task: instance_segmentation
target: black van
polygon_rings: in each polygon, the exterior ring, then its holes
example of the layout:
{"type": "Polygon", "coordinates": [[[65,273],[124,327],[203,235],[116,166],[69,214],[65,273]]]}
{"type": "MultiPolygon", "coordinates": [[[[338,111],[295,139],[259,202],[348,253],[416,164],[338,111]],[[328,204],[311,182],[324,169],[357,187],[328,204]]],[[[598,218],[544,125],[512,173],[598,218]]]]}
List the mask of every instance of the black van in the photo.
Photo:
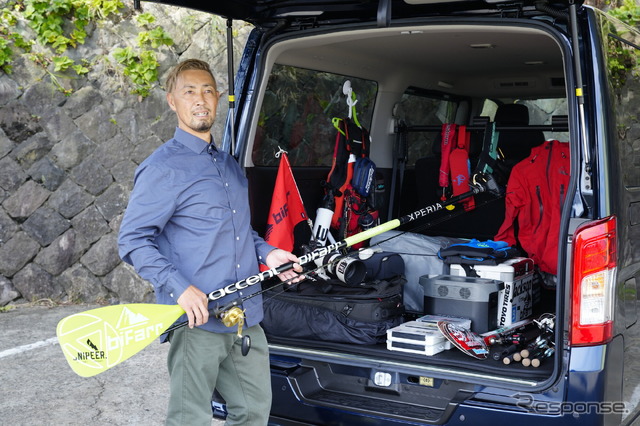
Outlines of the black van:
{"type": "MultiPolygon", "coordinates": [[[[640,354],[637,319],[637,281],[640,277],[640,51],[640,33],[578,0],[297,0],[226,1],[180,0],[169,3],[250,22],[255,26],[240,60],[235,81],[235,110],[228,117],[223,148],[232,152],[244,168],[249,181],[254,228],[264,234],[278,163],[275,152],[286,150],[306,209],[313,221],[327,193],[326,181],[333,163],[336,136],[340,131],[331,119],[349,116],[370,132],[370,158],[377,165],[374,184],[376,221],[383,223],[450,199],[450,188],[439,183],[445,125],[454,124],[468,132],[467,157],[472,167],[494,154],[493,173],[508,195],[479,194],[469,212],[460,205],[399,227],[396,241],[425,237],[428,241],[493,240],[515,207],[508,194],[518,191],[510,179],[517,173],[524,188],[531,183],[518,167],[549,140],[561,141],[569,156],[562,196],[556,206],[537,205],[541,215],[556,214],[548,231],[529,230],[532,220],[520,217],[519,226],[544,246],[543,253],[521,253],[526,257],[546,257],[557,269],[539,274],[531,319],[551,319],[552,334],[540,365],[472,358],[455,347],[431,354],[389,349],[388,343],[358,344],[290,336],[270,329],[274,424],[419,424],[474,425],[516,422],[520,425],[561,424],[601,425],[632,424],[640,412],[640,354]],[[499,149],[486,149],[492,141],[499,149]]],[[[453,275],[409,259],[423,254],[418,250],[398,250],[413,271],[405,277],[403,322],[414,321],[434,313],[464,316],[454,301],[442,312],[432,312],[442,294],[431,294],[425,285],[453,275]]]]}

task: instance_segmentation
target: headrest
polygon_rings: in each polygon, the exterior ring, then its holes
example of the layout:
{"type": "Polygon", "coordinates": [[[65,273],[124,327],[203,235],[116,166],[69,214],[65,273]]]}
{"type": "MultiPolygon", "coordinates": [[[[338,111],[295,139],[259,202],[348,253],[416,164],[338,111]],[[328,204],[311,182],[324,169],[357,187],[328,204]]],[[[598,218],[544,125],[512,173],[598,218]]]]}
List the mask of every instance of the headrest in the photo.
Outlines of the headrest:
{"type": "Polygon", "coordinates": [[[494,120],[497,124],[508,125],[529,125],[529,112],[527,106],[523,104],[503,104],[498,107],[495,116],[494,120]]]}

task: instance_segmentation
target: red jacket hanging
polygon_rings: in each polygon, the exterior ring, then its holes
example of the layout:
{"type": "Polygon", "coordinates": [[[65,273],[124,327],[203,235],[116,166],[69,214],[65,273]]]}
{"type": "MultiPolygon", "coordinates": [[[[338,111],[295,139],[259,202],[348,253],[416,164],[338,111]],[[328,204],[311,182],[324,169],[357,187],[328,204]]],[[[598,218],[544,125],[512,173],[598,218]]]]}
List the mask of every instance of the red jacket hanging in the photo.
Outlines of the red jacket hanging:
{"type": "Polygon", "coordinates": [[[513,167],[507,186],[505,220],[493,240],[504,241],[512,245],[519,243],[522,248],[539,266],[542,271],[557,274],[557,267],[559,228],[562,206],[566,196],[570,175],[570,155],[569,144],[553,140],[532,149],[530,156],[513,167]]]}

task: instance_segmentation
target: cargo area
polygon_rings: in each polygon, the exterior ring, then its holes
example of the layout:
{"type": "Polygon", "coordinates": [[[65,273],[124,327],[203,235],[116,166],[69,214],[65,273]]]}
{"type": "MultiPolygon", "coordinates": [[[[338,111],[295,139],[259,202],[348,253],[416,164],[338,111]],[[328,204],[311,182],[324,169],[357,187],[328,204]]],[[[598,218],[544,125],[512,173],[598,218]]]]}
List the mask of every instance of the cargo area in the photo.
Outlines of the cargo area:
{"type": "MultiPolygon", "coordinates": [[[[331,119],[348,115],[350,107],[342,91],[347,80],[358,98],[354,108],[361,126],[370,131],[370,158],[376,163],[375,198],[376,225],[450,199],[439,184],[443,127],[447,122],[465,126],[469,141],[468,158],[471,173],[482,160],[487,141],[495,137],[502,157],[494,173],[505,192],[512,168],[529,156],[531,149],[551,139],[570,144],[570,102],[567,98],[562,22],[554,29],[542,22],[531,21],[437,22],[427,25],[400,24],[375,30],[356,27],[347,32],[318,32],[302,38],[276,40],[263,59],[262,74],[255,95],[255,120],[246,137],[250,142],[244,162],[249,182],[255,229],[264,236],[279,162],[275,152],[286,150],[308,217],[314,222],[327,194],[325,185],[332,166],[337,130],[331,119]]],[[[363,344],[334,340],[322,329],[296,338],[296,327],[307,330],[310,323],[323,321],[322,305],[310,308],[305,317],[292,317],[292,311],[268,304],[285,296],[296,298],[296,290],[284,291],[278,286],[263,295],[271,323],[265,325],[271,347],[272,367],[297,384],[300,395],[315,395],[327,391],[355,393],[386,388],[373,383],[369,376],[376,370],[400,372],[391,380],[410,385],[422,398],[439,390],[443,379],[454,381],[460,391],[478,384],[497,384],[512,389],[533,389],[551,381],[559,366],[552,351],[536,366],[505,360],[510,342],[490,347],[486,359],[476,359],[443,339],[426,345],[414,336],[363,344]],[[427,379],[436,380],[435,388],[421,385],[427,379]],[[359,392],[348,391],[354,385],[359,392]],[[360,366],[350,371],[348,365],[360,366]]],[[[505,197],[484,193],[474,196],[475,207],[468,211],[460,201],[453,210],[442,209],[367,241],[365,246],[403,256],[406,269],[403,299],[405,311],[399,320],[385,324],[389,330],[433,314],[472,318],[472,330],[478,334],[526,319],[552,318],[557,313],[557,292],[564,284],[551,274],[543,273],[522,249],[506,263],[527,259],[526,282],[506,283],[511,296],[504,297],[505,281],[497,264],[470,278],[461,266],[445,264],[438,256],[438,249],[460,242],[493,240],[505,220],[505,197]]],[[[544,231],[557,259],[559,228],[544,231]]],[[[331,230],[336,241],[342,238],[335,228],[331,230]]],[[[563,204],[554,205],[559,218],[563,204]]],[[[381,399],[391,401],[400,397],[390,396],[381,399]]]]}

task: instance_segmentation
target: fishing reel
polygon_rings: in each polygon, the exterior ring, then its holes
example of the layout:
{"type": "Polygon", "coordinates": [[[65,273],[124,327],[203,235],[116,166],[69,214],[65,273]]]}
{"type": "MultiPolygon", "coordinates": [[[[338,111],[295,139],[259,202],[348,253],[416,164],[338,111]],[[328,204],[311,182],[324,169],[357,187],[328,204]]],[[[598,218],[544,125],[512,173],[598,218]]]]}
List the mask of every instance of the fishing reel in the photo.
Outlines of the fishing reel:
{"type": "Polygon", "coordinates": [[[344,255],[337,252],[333,252],[314,261],[320,270],[316,272],[321,278],[325,278],[334,277],[338,279],[349,286],[356,286],[364,280],[366,273],[366,266],[360,259],[344,255]],[[330,276],[326,277],[325,272],[330,276]]]}
{"type": "Polygon", "coordinates": [[[249,335],[242,336],[242,330],[245,318],[243,309],[236,305],[229,308],[216,309],[215,313],[216,317],[220,319],[223,325],[230,328],[231,327],[237,326],[237,336],[242,339],[242,343],[241,352],[243,356],[247,355],[251,346],[251,340],[249,335]]]}

